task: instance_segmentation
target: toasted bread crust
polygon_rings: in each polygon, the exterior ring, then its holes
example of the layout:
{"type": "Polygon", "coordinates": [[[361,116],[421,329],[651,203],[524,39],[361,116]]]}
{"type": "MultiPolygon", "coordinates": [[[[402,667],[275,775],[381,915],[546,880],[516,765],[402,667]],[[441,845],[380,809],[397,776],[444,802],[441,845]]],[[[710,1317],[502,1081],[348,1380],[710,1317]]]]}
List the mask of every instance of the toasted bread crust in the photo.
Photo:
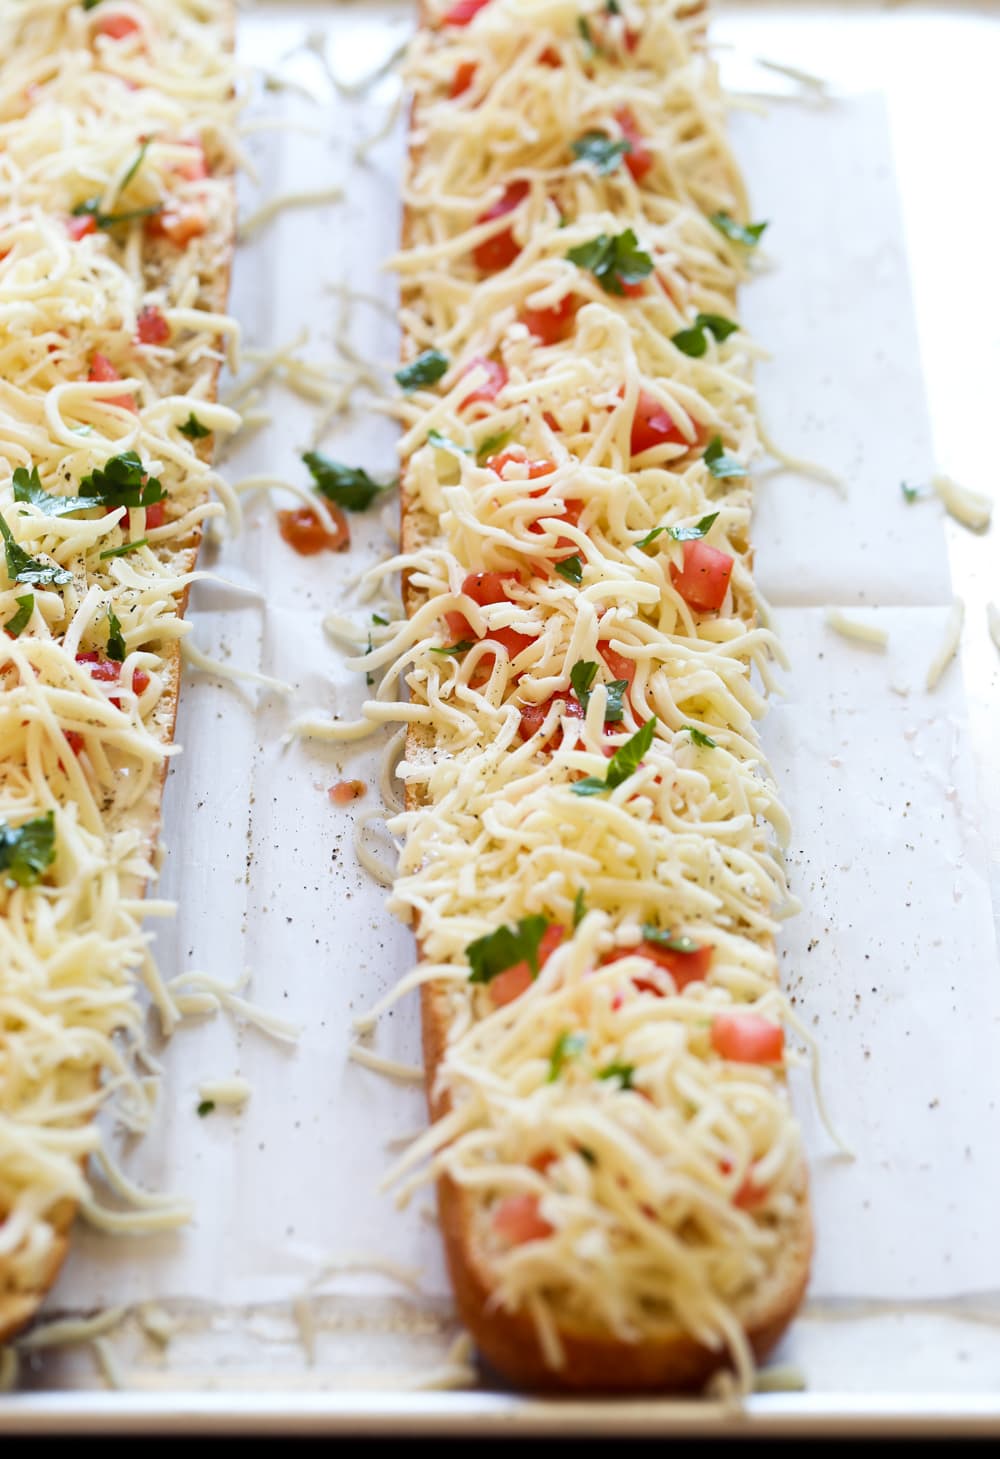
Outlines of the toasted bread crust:
{"type": "MultiPolygon", "coordinates": [[[[77,1212],[77,1202],[64,1197],[45,1215],[54,1239],[36,1283],[28,1289],[18,1285],[4,1260],[0,1260],[0,1346],[12,1339],[31,1322],[57,1278],[69,1252],[70,1239],[77,1212]]],[[[235,242],[236,191],[232,176],[227,193],[225,239],[213,255],[216,268],[204,286],[206,307],[213,313],[224,312],[229,295],[235,242]]],[[[165,745],[174,741],[182,668],[180,643],[164,644],[162,675],[165,687],[156,705],[152,727],[165,745]]],[[[169,764],[165,757],[159,775],[136,810],[134,823],[140,827],[146,844],[152,852],[158,841],[162,815],[162,797],[169,764]]],[[[199,525],[187,545],[174,552],[178,573],[185,576],[195,568],[203,534],[199,525]]],[[[216,401],[221,362],[216,360],[208,373],[209,384],[208,399],[216,401]]],[[[203,460],[210,461],[214,450],[214,438],[210,436],[196,443],[196,451],[203,460]]],[[[178,598],[178,617],[185,617],[191,585],[185,585],[178,598]]],[[[231,49],[235,41],[235,5],[228,16],[228,43],[231,49]]],[[[187,388],[178,371],[170,387],[181,394],[187,388]]],[[[101,1070],[94,1069],[94,1087],[100,1083],[101,1070]]],[[[165,245],[163,253],[177,252],[165,245]]],[[[0,1225],[7,1213],[0,1211],[0,1225]]]]}

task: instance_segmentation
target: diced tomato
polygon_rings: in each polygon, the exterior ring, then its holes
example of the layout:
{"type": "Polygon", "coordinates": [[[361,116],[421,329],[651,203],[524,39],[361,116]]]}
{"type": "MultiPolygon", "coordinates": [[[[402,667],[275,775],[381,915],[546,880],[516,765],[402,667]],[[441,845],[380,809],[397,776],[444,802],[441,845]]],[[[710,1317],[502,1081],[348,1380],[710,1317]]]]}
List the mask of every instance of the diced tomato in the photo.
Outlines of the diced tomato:
{"type": "Polygon", "coordinates": [[[471,60],[464,60],[457,65],[450,91],[450,98],[455,99],[464,94],[471,86],[478,68],[476,62],[471,60]]]}
{"type": "Polygon", "coordinates": [[[609,641],[602,640],[597,642],[597,649],[615,680],[626,680],[630,687],[634,680],[637,666],[635,661],[617,652],[610,647],[609,641]]]}
{"type": "MultiPolygon", "coordinates": [[[[520,575],[515,571],[501,572],[483,572],[469,574],[463,582],[461,591],[481,606],[510,601],[507,584],[520,582],[520,575]]],[[[491,629],[484,637],[503,645],[512,659],[535,641],[529,636],[521,634],[508,627],[491,629]]],[[[450,631],[457,641],[477,637],[475,631],[463,613],[453,610],[444,615],[450,631]]]]}
{"type": "Polygon", "coordinates": [[[556,463],[549,459],[529,459],[518,451],[509,449],[487,459],[486,465],[500,477],[504,477],[504,469],[509,463],[527,467],[528,479],[532,480],[551,474],[556,468],[556,463]]]}
{"type": "Polygon", "coordinates": [[[95,218],[90,213],[70,216],[65,219],[65,225],[68,236],[73,241],[78,241],[84,237],[97,231],[97,226],[95,218]]]}
{"type": "MultiPolygon", "coordinates": [[[[104,658],[95,651],[76,654],[76,662],[87,665],[94,680],[104,683],[118,683],[121,675],[121,664],[114,660],[104,658]]],[[[149,676],[143,669],[135,669],[132,678],[132,688],[136,696],[141,696],[148,687],[150,680],[149,676]]],[[[120,700],[114,696],[108,701],[116,708],[121,708],[120,700]]]]}
{"type": "Polygon", "coordinates": [[[96,31],[101,34],[116,40],[125,38],[130,35],[138,32],[141,28],[138,22],[130,16],[118,14],[103,15],[97,20],[96,31]]]}
{"type": "Polygon", "coordinates": [[[736,1012],[717,1015],[713,1021],[710,1036],[713,1049],[723,1058],[734,1062],[766,1064],[780,1063],[784,1056],[784,1033],[781,1026],[757,1014],[736,1012]]]}
{"type": "Polygon", "coordinates": [[[339,807],[346,806],[364,794],[367,787],[363,780],[351,780],[349,781],[342,781],[328,788],[328,795],[332,804],[339,807]]]}
{"type": "Polygon", "coordinates": [[[505,1196],[497,1205],[492,1218],[493,1229],[500,1238],[511,1245],[520,1245],[550,1236],[555,1228],[540,1214],[538,1196],[531,1194],[505,1196]]]}
{"type": "Polygon", "coordinates": [[[344,513],[334,503],[325,503],[334,523],[334,531],[329,531],[317,512],[308,506],[278,511],[280,536],[300,555],[315,555],[326,549],[337,551],[345,549],[350,546],[350,529],[344,513]]]}
{"type": "Polygon", "coordinates": [[[663,405],[653,394],[641,389],[637,400],[631,433],[630,448],[632,456],[639,455],[653,448],[667,443],[690,444],[663,405]]]}
{"type": "Polygon", "coordinates": [[[463,372],[463,376],[478,368],[485,370],[487,379],[463,399],[461,403],[462,408],[478,402],[492,403],[506,384],[509,378],[506,370],[502,363],[483,357],[475,357],[463,372]]]}
{"type": "Polygon", "coordinates": [[[165,505],[162,500],[145,507],[145,531],[154,530],[162,526],[165,520],[165,505]]]}
{"type": "Polygon", "coordinates": [[[189,150],[190,156],[178,163],[175,163],[171,169],[173,173],[189,181],[197,181],[205,179],[209,173],[202,144],[197,141],[187,141],[182,144],[189,150]]]}
{"type": "Polygon", "coordinates": [[[66,740],[74,754],[79,756],[84,748],[84,740],[82,734],[71,730],[65,731],[66,740]]]}
{"type": "Polygon", "coordinates": [[[640,280],[632,282],[621,280],[621,287],[623,295],[627,297],[637,297],[645,293],[646,287],[646,280],[640,280]]]}
{"type": "Polygon", "coordinates": [[[630,54],[634,53],[638,46],[641,38],[640,33],[626,28],[624,36],[624,43],[626,51],[630,54]]]}
{"type": "Polygon", "coordinates": [[[510,601],[510,596],[507,587],[511,583],[520,585],[521,577],[519,572],[513,571],[489,571],[469,573],[463,581],[461,591],[481,606],[510,601]]]}
{"type": "MultiPolygon", "coordinates": [[[[534,977],[526,960],[512,966],[501,973],[489,983],[492,1001],[495,1007],[504,1006],[523,994],[532,983],[534,977]]],[[[564,939],[564,928],[551,924],[542,936],[538,951],[538,964],[539,972],[544,967],[548,959],[564,939]]]]}
{"type": "MultiPolygon", "coordinates": [[[[539,516],[551,517],[559,516],[572,525],[577,525],[585,504],[581,499],[568,499],[563,502],[561,510],[557,510],[552,506],[544,506],[539,516]]],[[[578,544],[572,539],[565,537],[558,537],[552,555],[552,561],[557,562],[563,561],[568,557],[576,556],[580,551],[578,544]]],[[[541,524],[540,519],[527,524],[527,531],[536,535],[542,535],[546,530],[541,524]]],[[[531,496],[545,495],[537,492],[531,496]]]]}
{"type": "Polygon", "coordinates": [[[627,107],[621,107],[614,114],[624,138],[630,143],[631,150],[624,155],[625,164],[635,180],[640,183],[654,165],[654,156],[646,144],[632,111],[627,107]]]}
{"type": "MultiPolygon", "coordinates": [[[[92,355],[88,378],[89,382],[116,382],[122,378],[120,374],[110,361],[101,352],[96,352],[92,355]]],[[[108,404],[132,411],[137,412],[138,408],[132,394],[112,397],[99,397],[108,404]]]]}
{"type": "MultiPolygon", "coordinates": [[[[521,248],[515,239],[512,230],[504,230],[479,244],[473,249],[473,257],[477,267],[484,273],[495,273],[507,267],[520,255],[521,248]]],[[[530,190],[529,182],[521,180],[507,184],[502,197],[476,219],[478,223],[488,223],[511,212],[527,197],[530,190]]]]}
{"type": "MultiPolygon", "coordinates": [[[[561,691],[541,703],[524,705],[521,709],[520,733],[524,740],[529,739],[540,730],[553,705],[558,702],[562,705],[563,713],[572,718],[583,719],[584,710],[578,699],[569,691],[561,691]]],[[[558,726],[547,742],[539,748],[547,749],[559,735],[558,726]]]]}
{"type": "MultiPolygon", "coordinates": [[[[671,976],[678,991],[695,982],[705,980],[711,964],[713,952],[712,946],[704,945],[691,952],[678,952],[646,939],[633,949],[619,949],[608,956],[607,962],[615,962],[629,956],[639,955],[667,971],[671,976]]],[[[659,994],[662,990],[659,985],[637,977],[634,982],[638,989],[659,994]]]]}
{"type": "Polygon", "coordinates": [[[548,309],[540,310],[524,310],[519,319],[543,345],[551,345],[565,340],[571,331],[577,310],[577,302],[574,294],[567,294],[560,303],[548,309]]]}
{"type": "Polygon", "coordinates": [[[734,563],[733,557],[699,540],[683,543],[683,565],[681,569],[671,564],[671,578],[674,587],[691,608],[700,612],[718,611],[725,600],[734,563]]]}
{"type": "Polygon", "coordinates": [[[514,658],[535,641],[531,636],[522,634],[510,627],[503,627],[490,630],[486,637],[487,642],[495,642],[505,648],[510,658],[514,658]]]}
{"type": "Polygon", "coordinates": [[[733,1204],[740,1209],[750,1210],[759,1206],[766,1200],[769,1193],[767,1187],[758,1185],[754,1182],[751,1172],[742,1183],[733,1198],[733,1204]]]}
{"type": "Polygon", "coordinates": [[[469,24],[482,9],[488,4],[491,0],[456,0],[455,4],[448,10],[442,18],[442,25],[464,26],[469,24]]]}
{"type": "Polygon", "coordinates": [[[167,209],[146,219],[145,230],[149,236],[166,238],[177,247],[184,247],[194,238],[205,234],[208,225],[206,216],[202,209],[195,207],[180,207],[176,209],[167,209]]]}
{"type": "Polygon", "coordinates": [[[549,68],[556,69],[562,67],[562,59],[560,53],[553,47],[547,47],[540,55],[538,59],[539,63],[549,68]]]}
{"type": "Polygon", "coordinates": [[[155,306],[147,305],[141,311],[137,320],[137,337],[142,344],[164,344],[170,337],[170,326],[161,311],[155,306]]]}

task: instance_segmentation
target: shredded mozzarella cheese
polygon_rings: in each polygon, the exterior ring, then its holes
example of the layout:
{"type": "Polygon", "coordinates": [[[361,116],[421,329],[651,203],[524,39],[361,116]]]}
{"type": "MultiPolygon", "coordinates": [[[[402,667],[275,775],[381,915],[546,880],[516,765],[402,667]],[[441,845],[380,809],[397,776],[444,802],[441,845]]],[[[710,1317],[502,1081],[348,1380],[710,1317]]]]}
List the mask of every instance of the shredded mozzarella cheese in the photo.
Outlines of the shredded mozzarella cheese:
{"type": "Polygon", "coordinates": [[[885,650],[889,641],[888,631],[880,628],[876,625],[851,618],[841,610],[834,608],[828,608],[825,617],[827,625],[843,637],[885,650]]]}

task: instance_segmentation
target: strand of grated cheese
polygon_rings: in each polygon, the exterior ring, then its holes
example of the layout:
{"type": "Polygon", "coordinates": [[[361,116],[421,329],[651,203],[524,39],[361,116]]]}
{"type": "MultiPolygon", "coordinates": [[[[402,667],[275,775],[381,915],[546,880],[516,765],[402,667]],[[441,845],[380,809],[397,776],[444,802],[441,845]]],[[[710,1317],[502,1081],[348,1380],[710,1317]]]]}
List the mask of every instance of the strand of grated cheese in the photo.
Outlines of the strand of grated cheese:
{"type": "MultiPolygon", "coordinates": [[[[101,1101],[116,1093],[129,1128],[140,1128],[150,1108],[138,990],[145,983],[169,1028],[178,1014],[149,954],[142,893],[154,870],[159,793],[170,744],[189,550],[222,506],[209,503],[210,491],[234,501],[181,429],[192,415],[210,432],[233,432],[240,417],[210,399],[224,346],[234,364],[238,326],[218,310],[219,268],[231,238],[235,102],[227,0],[151,0],[121,10],[138,28],[121,39],[105,34],[106,9],[62,0],[9,0],[0,6],[0,503],[0,512],[23,550],[72,572],[69,584],[34,588],[35,609],[20,638],[3,638],[0,707],[0,814],[12,827],[52,810],[57,858],[37,886],[0,885],[0,1293],[36,1290],[49,1267],[56,1236],[50,1213],[68,1197],[109,1230],[164,1229],[190,1217],[186,1204],[140,1192],[110,1161],[90,1120],[101,1101]],[[168,493],[162,526],[148,526],[144,509],[56,517],[14,499],[13,473],[36,470],[46,493],[74,496],[83,478],[125,451],[134,451],[168,493]],[[156,207],[200,220],[204,230],[183,250],[147,232],[141,218],[73,239],[74,210],[85,204],[107,215],[156,207]],[[118,685],[96,681],[77,654],[107,654],[109,607],[119,619],[126,650],[118,685]],[[106,1210],[89,1190],[82,1163],[95,1153],[111,1188],[131,1209],[106,1210]],[[165,343],[144,344],[136,335],[140,313],[155,307],[170,332],[165,343]],[[122,384],[88,380],[95,354],[114,362],[122,384]],[[142,537],[147,544],[123,556],[101,556],[142,537]],[[115,403],[132,396],[135,411],[115,403]]],[[[0,623],[8,622],[27,587],[0,576],[0,623]]]]}
{"type": "Polygon", "coordinates": [[[704,18],[685,4],[589,0],[491,0],[466,27],[435,26],[448,7],[436,0],[410,52],[407,77],[414,98],[405,251],[397,257],[406,358],[436,348],[450,364],[436,388],[417,388],[402,401],[405,516],[401,552],[366,577],[368,586],[405,572],[410,615],[352,664],[382,677],[359,722],[304,720],[297,731],[345,742],[393,721],[410,727],[400,775],[408,804],[387,826],[404,843],[390,906],[418,929],[422,964],[403,986],[434,981],[449,1013],[449,1035],[434,1094],[451,1108],[389,1173],[403,1201],[429,1176],[448,1175],[470,1198],[474,1244],[500,1306],[530,1313],[547,1363],[561,1365],[563,1324],[633,1342],[686,1332],[709,1349],[729,1352],[747,1389],[753,1368],[739,1313],[779,1268],[801,1201],[802,1146],[781,1069],[721,1060],[711,1049],[712,1019],[735,1006],[782,1019],[774,939],[786,889],[780,846],[788,826],[755,732],[765,701],[750,676],[771,687],[775,639],[756,623],[749,553],[749,479],[716,480],[695,443],[719,436],[726,450],[748,464],[762,445],[751,373],[758,351],[741,329],[692,358],[671,341],[699,313],[731,317],[745,260],[709,221],[715,211],[746,219],[746,193],[727,142],[715,71],[694,45],[704,18]],[[525,992],[501,1008],[468,978],[471,941],[536,913],[568,934],[525,992]],[[647,549],[637,545],[653,528],[687,527],[717,512],[706,541],[735,557],[730,595],[717,616],[695,616],[672,582],[683,548],[664,533],[647,549]],[[583,719],[567,718],[558,698],[531,739],[520,737],[521,708],[567,692],[575,662],[601,662],[600,642],[636,665],[620,731],[604,735],[605,688],[596,686],[583,719]],[[615,298],[566,257],[569,250],[630,226],[657,266],[640,298],[615,298]],[[635,983],[650,971],[638,948],[647,922],[713,946],[710,976],[673,996],[655,997],[635,983]],[[626,105],[656,162],[640,189],[623,165],[604,176],[572,157],[571,142],[592,130],[617,138],[626,105]],[[619,746],[655,714],[658,733],[640,768],[609,794],[580,798],[570,787],[580,775],[605,775],[605,746],[619,746]],[[686,438],[652,448],[633,466],[629,437],[640,389],[656,397],[686,438]],[[551,1234],[511,1246],[492,1221],[507,1196],[533,1197],[551,1234]],[[464,614],[475,637],[507,627],[531,640],[515,659],[482,643],[447,657],[446,612],[464,614]],[[485,443],[504,433],[556,469],[526,490],[527,469],[478,465],[485,443]],[[554,309],[571,293],[579,306],[567,340],[545,346],[519,319],[524,310],[554,309]],[[507,601],[482,607],[461,592],[467,572],[521,570],[507,601]],[[504,270],[480,275],[469,252],[509,229],[521,252],[504,270]],[[583,565],[579,588],[549,571],[559,539],[570,540],[583,565]],[[495,398],[462,408],[498,357],[507,375],[495,398]],[[527,185],[513,211],[484,220],[513,176],[527,185]],[[568,1032],[585,1040],[553,1078],[553,1051],[568,1032]],[[634,1089],[595,1076],[615,1064],[634,1069],[634,1089]],[[751,1175],[764,1194],[751,1210],[734,1200],[751,1175]],[[566,501],[583,503],[576,527],[563,518],[566,501]],[[453,96],[459,67],[472,80],[453,96]],[[574,929],[578,892],[588,912],[574,929]],[[429,442],[431,429],[460,449],[429,442]],[[696,745],[690,726],[716,742],[696,745]]]}

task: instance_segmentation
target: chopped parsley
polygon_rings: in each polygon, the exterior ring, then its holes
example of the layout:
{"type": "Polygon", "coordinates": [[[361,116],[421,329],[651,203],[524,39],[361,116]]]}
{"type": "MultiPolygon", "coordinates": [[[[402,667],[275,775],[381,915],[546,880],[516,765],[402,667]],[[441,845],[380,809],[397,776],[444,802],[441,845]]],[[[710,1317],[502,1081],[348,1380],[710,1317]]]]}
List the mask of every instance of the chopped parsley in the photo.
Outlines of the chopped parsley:
{"type": "Polygon", "coordinates": [[[366,510],[381,493],[394,487],[396,482],[378,483],[361,468],[347,466],[333,460],[318,452],[307,452],[301,457],[313,477],[315,487],[323,496],[336,505],[350,511],[358,512],[366,510]]]}
{"type": "Polygon", "coordinates": [[[539,950],[542,939],[549,925],[545,917],[536,914],[521,918],[513,929],[506,924],[469,944],[465,950],[471,970],[469,980],[473,983],[489,983],[501,973],[521,962],[526,962],[534,979],[539,973],[539,950]]]}
{"type": "Polygon", "coordinates": [[[591,130],[583,134],[571,144],[573,153],[577,159],[591,164],[599,176],[607,176],[619,167],[625,155],[633,150],[631,142],[625,138],[615,140],[596,130],[591,130]]]}
{"type": "Polygon", "coordinates": [[[578,928],[586,915],[587,910],[584,895],[584,890],[579,888],[574,899],[572,925],[574,931],[578,928]]]}
{"type": "Polygon", "coordinates": [[[167,494],[158,479],[148,475],[140,458],[135,452],[127,451],[106,461],[104,465],[81,479],[80,488],[96,496],[99,504],[107,508],[123,506],[131,508],[144,508],[166,499],[167,494]]]}
{"type": "Polygon", "coordinates": [[[428,433],[427,441],[436,448],[455,453],[470,455],[474,454],[472,447],[460,445],[433,428],[428,433]]]}
{"type": "Polygon", "coordinates": [[[577,28],[584,45],[588,59],[592,59],[601,52],[594,40],[589,23],[586,17],[580,16],[577,21],[577,28]]]}
{"type": "Polygon", "coordinates": [[[382,626],[388,626],[389,620],[376,613],[372,613],[372,622],[377,625],[382,626]]]}
{"type": "Polygon", "coordinates": [[[105,505],[101,496],[85,497],[67,497],[48,493],[42,486],[37,468],[33,466],[30,473],[24,468],[17,468],[13,474],[14,495],[16,502],[32,504],[48,516],[60,516],[105,505]]]}
{"type": "Polygon", "coordinates": [[[756,247],[768,225],[767,221],[744,225],[740,224],[725,211],[720,211],[710,215],[710,223],[729,240],[750,248],[756,247]]]}
{"type": "Polygon", "coordinates": [[[477,465],[484,466],[493,454],[499,451],[510,442],[514,434],[513,429],[507,429],[485,439],[476,450],[476,457],[477,465]]]}
{"type": "MultiPolygon", "coordinates": [[[[373,642],[371,632],[369,631],[367,639],[367,653],[370,654],[373,652],[373,642]]],[[[369,670],[366,674],[366,685],[370,687],[374,684],[375,681],[373,676],[369,670]]]]}
{"type": "Polygon", "coordinates": [[[430,652],[446,656],[456,656],[466,652],[476,645],[474,640],[461,640],[449,646],[443,647],[431,647],[430,652]]]}
{"type": "Polygon", "coordinates": [[[643,924],[642,929],[643,939],[665,949],[684,954],[693,954],[701,951],[701,945],[685,935],[681,934],[676,934],[649,924],[643,924]]]}
{"type": "MultiPolygon", "coordinates": [[[[590,695],[598,672],[598,665],[591,661],[578,661],[571,670],[570,679],[575,694],[585,711],[589,704],[590,695]]],[[[607,685],[607,698],[604,718],[606,723],[620,720],[623,716],[623,696],[629,686],[628,680],[614,680],[607,685]]]]}
{"type": "Polygon", "coordinates": [[[200,1118],[204,1118],[215,1110],[216,1106],[215,1101],[211,1100],[202,1100],[197,1107],[197,1114],[200,1118]]]}
{"type": "Polygon", "coordinates": [[[567,1060],[576,1056],[582,1052],[586,1045],[587,1040],[585,1034],[565,1031],[558,1037],[553,1047],[549,1062],[548,1083],[554,1082],[558,1079],[567,1060]]]}
{"type": "Polygon", "coordinates": [[[582,574],[583,566],[579,553],[555,564],[555,572],[560,576],[573,585],[580,586],[582,582],[582,574]]]}
{"type": "Polygon", "coordinates": [[[76,205],[72,210],[72,216],[91,216],[99,230],[107,231],[124,224],[158,215],[163,211],[163,203],[117,212],[106,213],[101,210],[99,197],[93,197],[76,205]]]}
{"type": "Polygon", "coordinates": [[[653,261],[650,255],[640,248],[634,230],[630,228],[618,235],[601,234],[588,242],[569,250],[566,256],[568,260],[593,273],[605,292],[619,296],[625,295],[625,285],[634,285],[646,278],[653,271],[653,261]]]}
{"type": "Polygon", "coordinates": [[[0,820],[0,870],[6,873],[8,885],[27,887],[37,884],[55,858],[55,839],[54,812],[50,810],[45,815],[28,821],[16,828],[10,827],[5,820],[0,820]]]}
{"type": "Polygon", "coordinates": [[[599,1071],[597,1077],[602,1080],[619,1079],[621,1089],[633,1089],[634,1066],[615,1062],[608,1065],[603,1069],[599,1071]]]}
{"type": "Polygon", "coordinates": [[[211,430],[203,425],[197,417],[191,412],[186,423],[178,426],[178,431],[191,440],[202,439],[212,434],[211,430]]]}
{"type": "Polygon", "coordinates": [[[621,16],[621,11],[618,0],[605,0],[605,10],[609,15],[621,16]]]}
{"type": "Polygon", "coordinates": [[[738,459],[725,451],[720,436],[714,436],[704,452],[703,459],[713,477],[720,479],[747,476],[747,469],[738,459]]]}
{"type": "Polygon", "coordinates": [[[682,732],[688,732],[694,744],[703,748],[717,748],[717,742],[712,738],[697,727],[690,725],[686,725],[682,727],[682,732]]]}
{"type": "Polygon", "coordinates": [[[739,329],[739,324],[720,315],[698,312],[693,325],[673,335],[671,342],[687,356],[698,358],[703,356],[707,349],[707,334],[711,334],[717,341],[722,342],[739,329]]]}
{"type": "Polygon", "coordinates": [[[719,514],[715,512],[700,519],[697,524],[690,526],[666,526],[655,528],[634,545],[643,548],[649,545],[662,534],[666,533],[672,540],[681,541],[697,540],[704,537],[713,525],[719,514]]]}
{"type": "Polygon", "coordinates": [[[615,789],[627,780],[636,772],[653,741],[657,720],[654,716],[624,744],[617,751],[609,762],[605,778],[590,776],[573,783],[570,788],[575,794],[588,796],[615,789]]]}
{"type": "Polygon", "coordinates": [[[143,537],[103,551],[99,555],[99,560],[104,560],[126,556],[144,546],[148,543],[148,537],[143,537]]]}
{"type": "Polygon", "coordinates": [[[449,359],[437,350],[431,349],[423,352],[407,365],[395,372],[395,379],[404,391],[409,393],[421,386],[435,384],[449,369],[449,359]]]}
{"type": "Polygon", "coordinates": [[[920,493],[918,488],[909,486],[905,481],[901,481],[900,487],[904,500],[909,504],[911,504],[919,499],[920,493]]]}
{"type": "Polygon", "coordinates": [[[4,517],[0,513],[0,532],[4,537],[6,567],[10,582],[20,582],[31,586],[62,585],[72,581],[72,573],[56,564],[46,564],[30,556],[16,541],[4,517]]]}
{"type": "Polygon", "coordinates": [[[122,194],[136,175],[145,159],[146,153],[154,137],[150,136],[141,141],[139,152],[126,173],[118,189],[118,197],[122,194]]]}
{"type": "Polygon", "coordinates": [[[124,661],[127,651],[122,632],[120,622],[109,603],[107,614],[109,629],[107,644],[107,657],[119,663],[124,661]]]}
{"type": "Polygon", "coordinates": [[[17,610],[13,616],[3,625],[7,635],[12,638],[18,638],[27,626],[33,614],[35,601],[33,593],[15,598],[17,610]]]}

